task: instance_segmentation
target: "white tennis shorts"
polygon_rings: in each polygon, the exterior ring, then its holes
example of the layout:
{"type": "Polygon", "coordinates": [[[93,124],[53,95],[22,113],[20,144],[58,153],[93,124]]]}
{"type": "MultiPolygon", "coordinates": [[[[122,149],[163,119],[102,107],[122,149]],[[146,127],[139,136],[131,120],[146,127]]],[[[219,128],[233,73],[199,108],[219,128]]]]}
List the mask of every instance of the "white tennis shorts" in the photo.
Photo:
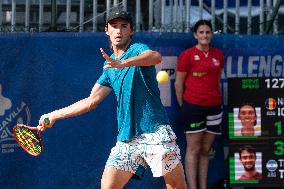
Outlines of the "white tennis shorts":
{"type": "Polygon", "coordinates": [[[145,133],[136,137],[131,140],[126,142],[122,142],[118,141],[112,149],[109,157],[106,163],[106,167],[110,167],[130,172],[134,174],[134,178],[140,179],[142,178],[147,167],[148,164],[150,167],[154,177],[158,177],[163,176],[167,173],[172,171],[176,167],[180,161],[180,150],[176,142],[176,136],[169,125],[161,125],[158,130],[153,133],[145,133]]]}

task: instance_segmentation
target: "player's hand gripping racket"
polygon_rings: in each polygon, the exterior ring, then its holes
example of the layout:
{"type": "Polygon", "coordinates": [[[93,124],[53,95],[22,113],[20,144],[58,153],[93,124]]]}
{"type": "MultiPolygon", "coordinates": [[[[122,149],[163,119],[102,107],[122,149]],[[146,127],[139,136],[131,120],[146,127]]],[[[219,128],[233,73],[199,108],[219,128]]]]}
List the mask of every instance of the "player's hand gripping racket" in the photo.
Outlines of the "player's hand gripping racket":
{"type": "MultiPolygon", "coordinates": [[[[20,146],[31,155],[33,156],[37,156],[41,154],[43,150],[43,144],[42,139],[40,133],[42,132],[36,127],[32,127],[22,124],[18,124],[13,127],[13,133],[14,137],[20,146]]],[[[45,118],[44,121],[47,124],[51,123],[49,122],[51,121],[47,118],[45,118]]]]}

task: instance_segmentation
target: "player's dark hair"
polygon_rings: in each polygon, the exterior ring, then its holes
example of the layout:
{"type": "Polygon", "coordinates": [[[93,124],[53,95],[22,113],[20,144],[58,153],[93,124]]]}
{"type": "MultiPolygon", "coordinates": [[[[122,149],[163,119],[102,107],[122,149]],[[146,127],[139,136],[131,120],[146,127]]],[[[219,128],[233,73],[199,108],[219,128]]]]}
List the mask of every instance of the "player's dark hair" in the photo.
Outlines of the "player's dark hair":
{"type": "MultiPolygon", "coordinates": [[[[130,28],[133,32],[134,30],[134,26],[132,17],[130,13],[126,11],[124,11],[122,7],[113,7],[110,11],[108,17],[106,19],[106,23],[105,27],[108,28],[108,24],[111,20],[115,19],[120,18],[127,21],[130,25],[130,28]]],[[[113,52],[112,44],[110,40],[110,37],[109,40],[109,47],[112,52],[113,52]]],[[[133,33],[130,37],[131,40],[133,37],[133,33]]]]}
{"type": "Polygon", "coordinates": [[[196,22],[193,28],[193,32],[196,33],[198,29],[199,26],[203,25],[207,25],[211,30],[212,32],[213,28],[212,30],[212,25],[210,21],[208,20],[200,20],[196,22]]]}
{"type": "Polygon", "coordinates": [[[132,30],[134,29],[133,24],[133,22],[132,15],[128,12],[122,9],[124,8],[120,6],[116,6],[112,8],[111,7],[111,11],[110,9],[108,16],[107,14],[106,23],[106,27],[108,27],[108,23],[112,20],[119,18],[120,18],[127,21],[129,23],[132,30]]]}
{"type": "Polygon", "coordinates": [[[239,156],[241,159],[241,153],[244,151],[248,151],[246,152],[253,153],[255,156],[256,154],[255,148],[250,145],[246,145],[242,146],[239,150],[239,156]]]}

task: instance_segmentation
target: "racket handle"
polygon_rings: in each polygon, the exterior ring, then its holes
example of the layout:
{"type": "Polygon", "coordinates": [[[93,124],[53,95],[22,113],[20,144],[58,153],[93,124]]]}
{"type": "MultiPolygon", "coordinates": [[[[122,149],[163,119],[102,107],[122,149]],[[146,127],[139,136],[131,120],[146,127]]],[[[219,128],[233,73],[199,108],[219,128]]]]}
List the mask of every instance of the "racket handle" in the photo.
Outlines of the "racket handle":
{"type": "MultiPolygon", "coordinates": [[[[45,124],[49,125],[50,123],[50,122],[49,118],[44,118],[44,120],[43,120],[45,124]]],[[[40,137],[40,132],[41,132],[38,128],[37,130],[39,131],[37,132],[40,137]]]]}
{"type": "Polygon", "coordinates": [[[44,123],[48,125],[49,123],[50,125],[50,121],[49,118],[44,118],[44,123]]]}
{"type": "Polygon", "coordinates": [[[24,127],[25,127],[31,130],[38,130],[37,127],[32,127],[24,125],[24,127]]]}

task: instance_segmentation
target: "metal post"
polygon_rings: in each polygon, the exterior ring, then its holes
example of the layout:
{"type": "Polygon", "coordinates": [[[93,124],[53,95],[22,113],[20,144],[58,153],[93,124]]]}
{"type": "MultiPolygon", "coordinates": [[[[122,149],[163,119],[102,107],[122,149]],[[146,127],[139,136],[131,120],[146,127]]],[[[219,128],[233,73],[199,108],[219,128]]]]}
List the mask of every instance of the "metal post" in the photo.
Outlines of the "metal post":
{"type": "Polygon", "coordinates": [[[43,10],[44,12],[43,5],[43,0],[39,0],[39,32],[43,31],[42,30],[43,24],[43,10]]]}
{"type": "Polygon", "coordinates": [[[161,31],[165,31],[165,27],[166,29],[165,24],[165,2],[166,4],[165,0],[162,0],[161,3],[161,31]]]}
{"type": "Polygon", "coordinates": [[[223,32],[226,33],[227,33],[227,29],[228,15],[228,0],[224,0],[224,7],[223,22],[224,22],[223,25],[223,32]]]}
{"type": "Polygon", "coordinates": [[[2,0],[0,0],[0,33],[2,30],[3,17],[2,4],[3,3],[2,0]]]}
{"type": "Polygon", "coordinates": [[[180,0],[179,3],[179,9],[180,19],[179,26],[179,30],[181,33],[184,29],[184,24],[183,26],[184,20],[184,7],[183,0],[180,0]]]}
{"type": "Polygon", "coordinates": [[[71,6],[71,0],[67,0],[66,5],[66,30],[69,31],[70,29],[70,20],[71,6]]]}
{"type": "Polygon", "coordinates": [[[281,2],[280,0],[279,0],[275,2],[275,4],[272,14],[271,19],[268,24],[268,26],[266,31],[267,35],[270,31],[273,25],[273,21],[274,21],[278,13],[280,8],[281,2]]]}
{"type": "Polygon", "coordinates": [[[107,0],[106,3],[106,17],[108,17],[110,11],[111,5],[111,0],[107,0]]]}
{"type": "Polygon", "coordinates": [[[15,20],[16,16],[16,1],[14,0],[12,0],[12,6],[11,4],[12,8],[11,23],[11,32],[15,32],[16,18],[15,20]]]}
{"type": "Polygon", "coordinates": [[[272,15],[272,1],[270,0],[266,0],[265,11],[266,15],[265,20],[265,28],[267,31],[269,23],[271,21],[272,15]]]}
{"type": "Polygon", "coordinates": [[[175,27],[174,27],[173,31],[176,32],[177,32],[178,18],[178,0],[174,0],[174,7],[173,22],[175,27]]]}
{"type": "Polygon", "coordinates": [[[203,19],[203,0],[199,0],[199,19],[203,19]]]}
{"type": "Polygon", "coordinates": [[[169,13],[169,26],[168,28],[171,32],[173,29],[173,0],[169,0],[169,10],[170,8],[169,13]]]}
{"type": "Polygon", "coordinates": [[[124,12],[125,11],[127,11],[127,0],[123,0],[122,3],[124,12]]]}
{"type": "Polygon", "coordinates": [[[239,34],[239,30],[240,20],[240,0],[236,0],[236,8],[235,23],[235,34],[239,34]]]}
{"type": "Polygon", "coordinates": [[[98,15],[97,8],[98,8],[98,4],[97,0],[93,0],[93,32],[96,32],[97,30],[97,15],[98,17],[97,13],[98,15]]]}
{"type": "Polygon", "coordinates": [[[212,15],[211,20],[213,32],[216,30],[216,26],[214,25],[216,25],[215,20],[216,16],[215,11],[215,7],[216,5],[215,0],[211,0],[211,17],[212,15]]]}
{"type": "Polygon", "coordinates": [[[30,0],[26,0],[25,9],[25,32],[29,32],[29,30],[30,24],[29,26],[30,22],[30,0]]]}
{"type": "Polygon", "coordinates": [[[190,16],[190,12],[191,8],[190,10],[191,4],[191,0],[186,0],[186,32],[189,32],[190,30],[190,18],[191,20],[190,16]]]}
{"type": "Polygon", "coordinates": [[[80,21],[79,26],[79,32],[83,32],[84,28],[84,0],[80,0],[80,14],[79,23],[80,21]]]}
{"type": "MultiPolygon", "coordinates": [[[[278,19],[278,11],[277,13],[274,20],[273,25],[273,34],[277,34],[276,35],[279,33],[278,28],[279,24],[278,19]]],[[[273,6],[276,7],[277,7],[278,3],[280,3],[280,0],[274,0],[273,6]]]]}
{"type": "Polygon", "coordinates": [[[141,22],[140,24],[141,12],[141,1],[140,0],[136,0],[136,31],[140,31],[140,26],[141,22]]]}
{"type": "Polygon", "coordinates": [[[55,0],[51,0],[51,29],[50,27],[51,31],[56,31],[57,29],[57,1],[55,0]]]}
{"type": "Polygon", "coordinates": [[[113,5],[116,6],[118,5],[118,0],[114,0],[113,5]]]}
{"type": "Polygon", "coordinates": [[[152,31],[153,27],[153,0],[149,0],[149,15],[148,20],[149,18],[148,23],[148,30],[151,31],[152,31]]]}
{"type": "Polygon", "coordinates": [[[264,23],[265,25],[264,20],[264,0],[260,0],[260,10],[259,25],[259,34],[262,35],[264,34],[264,23]]]}
{"type": "Polygon", "coordinates": [[[248,10],[247,25],[247,35],[248,33],[250,36],[251,32],[252,27],[251,29],[252,25],[252,0],[248,0],[248,10]]]}

